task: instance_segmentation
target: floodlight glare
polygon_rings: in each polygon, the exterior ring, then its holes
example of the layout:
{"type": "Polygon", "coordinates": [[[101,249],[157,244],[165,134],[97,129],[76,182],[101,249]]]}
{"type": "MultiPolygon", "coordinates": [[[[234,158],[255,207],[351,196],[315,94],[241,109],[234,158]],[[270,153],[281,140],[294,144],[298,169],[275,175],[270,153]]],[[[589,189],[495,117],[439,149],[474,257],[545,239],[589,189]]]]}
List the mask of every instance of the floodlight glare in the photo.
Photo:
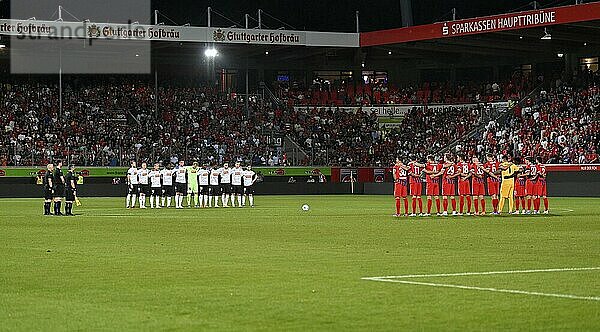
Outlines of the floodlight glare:
{"type": "Polygon", "coordinates": [[[214,48],[209,48],[205,50],[204,54],[206,57],[213,58],[217,56],[218,55],[218,51],[214,48]]]}

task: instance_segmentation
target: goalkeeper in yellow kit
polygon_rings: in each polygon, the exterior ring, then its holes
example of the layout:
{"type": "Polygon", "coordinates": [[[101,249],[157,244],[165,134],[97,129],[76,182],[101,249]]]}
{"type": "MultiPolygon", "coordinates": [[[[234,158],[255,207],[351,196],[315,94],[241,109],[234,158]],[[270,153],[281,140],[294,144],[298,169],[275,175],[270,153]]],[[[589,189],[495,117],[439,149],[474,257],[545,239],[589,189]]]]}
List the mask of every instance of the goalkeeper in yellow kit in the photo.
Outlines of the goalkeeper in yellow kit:
{"type": "Polygon", "coordinates": [[[502,182],[501,186],[499,207],[498,211],[501,213],[504,205],[505,199],[509,199],[509,213],[514,213],[514,199],[515,179],[518,174],[520,170],[519,166],[515,165],[509,160],[507,156],[503,156],[502,160],[501,169],[502,182]]]}

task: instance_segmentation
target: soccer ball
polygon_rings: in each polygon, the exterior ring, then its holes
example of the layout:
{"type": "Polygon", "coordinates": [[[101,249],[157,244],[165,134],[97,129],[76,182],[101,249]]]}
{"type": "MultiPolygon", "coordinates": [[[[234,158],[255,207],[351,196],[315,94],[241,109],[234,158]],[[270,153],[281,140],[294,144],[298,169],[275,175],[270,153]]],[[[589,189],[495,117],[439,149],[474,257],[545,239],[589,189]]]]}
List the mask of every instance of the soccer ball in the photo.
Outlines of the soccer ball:
{"type": "Polygon", "coordinates": [[[302,204],[302,210],[304,211],[308,211],[310,210],[310,206],[308,204],[304,204],[303,206],[302,204]]]}

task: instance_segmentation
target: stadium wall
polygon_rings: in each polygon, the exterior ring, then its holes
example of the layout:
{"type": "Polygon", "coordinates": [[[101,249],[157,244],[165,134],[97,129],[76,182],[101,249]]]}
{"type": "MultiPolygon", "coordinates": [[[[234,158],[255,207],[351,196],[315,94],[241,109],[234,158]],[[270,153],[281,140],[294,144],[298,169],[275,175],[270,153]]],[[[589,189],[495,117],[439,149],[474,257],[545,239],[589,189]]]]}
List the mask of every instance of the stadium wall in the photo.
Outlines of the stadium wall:
{"type": "MultiPolygon", "coordinates": [[[[353,184],[346,182],[306,183],[306,177],[298,177],[296,183],[287,183],[286,178],[278,177],[272,178],[266,177],[264,182],[256,184],[256,195],[314,195],[347,194],[392,195],[393,184],[387,178],[382,182],[357,182],[353,184]]],[[[594,170],[576,171],[554,171],[548,173],[548,196],[600,197],[600,167],[594,165],[594,170]]],[[[37,198],[42,197],[42,187],[36,184],[36,179],[32,177],[0,177],[0,198],[37,198]]],[[[126,185],[122,182],[114,185],[108,178],[88,178],[79,188],[78,193],[80,197],[113,197],[126,196],[126,185]]],[[[333,168],[333,174],[330,180],[337,174],[333,168]]]]}

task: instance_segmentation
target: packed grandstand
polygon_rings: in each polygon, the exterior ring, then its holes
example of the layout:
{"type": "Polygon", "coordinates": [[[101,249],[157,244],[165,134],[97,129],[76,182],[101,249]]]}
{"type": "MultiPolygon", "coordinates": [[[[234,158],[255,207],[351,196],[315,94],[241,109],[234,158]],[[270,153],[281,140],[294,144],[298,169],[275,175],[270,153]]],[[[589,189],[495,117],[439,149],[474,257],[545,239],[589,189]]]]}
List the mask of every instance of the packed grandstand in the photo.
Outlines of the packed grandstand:
{"type": "Polygon", "coordinates": [[[80,165],[92,166],[125,165],[130,159],[169,162],[178,156],[201,161],[238,161],[255,165],[292,165],[285,150],[268,137],[273,134],[293,140],[304,154],[294,162],[299,165],[383,166],[393,164],[395,158],[423,160],[426,155],[448,149],[468,155],[481,155],[487,152],[520,156],[537,155],[548,163],[593,163],[598,161],[599,132],[600,80],[598,73],[580,72],[576,77],[540,81],[518,76],[501,83],[489,82],[450,84],[424,83],[402,88],[383,83],[363,84],[315,81],[311,87],[305,88],[300,84],[272,85],[277,101],[259,102],[255,99],[248,114],[236,98],[200,82],[178,79],[156,89],[153,82],[139,77],[126,75],[85,81],[75,79],[68,81],[63,93],[63,114],[59,114],[58,84],[52,80],[12,80],[1,83],[0,124],[5,134],[1,136],[0,166],[42,165],[59,158],[80,165]],[[380,128],[376,114],[368,111],[368,106],[391,103],[426,105],[409,109],[399,124],[390,130],[380,128]],[[492,103],[501,100],[511,100],[510,108],[499,109],[492,103]],[[345,105],[364,106],[353,112],[340,110],[345,105]],[[440,103],[451,106],[432,107],[440,103]]]}

